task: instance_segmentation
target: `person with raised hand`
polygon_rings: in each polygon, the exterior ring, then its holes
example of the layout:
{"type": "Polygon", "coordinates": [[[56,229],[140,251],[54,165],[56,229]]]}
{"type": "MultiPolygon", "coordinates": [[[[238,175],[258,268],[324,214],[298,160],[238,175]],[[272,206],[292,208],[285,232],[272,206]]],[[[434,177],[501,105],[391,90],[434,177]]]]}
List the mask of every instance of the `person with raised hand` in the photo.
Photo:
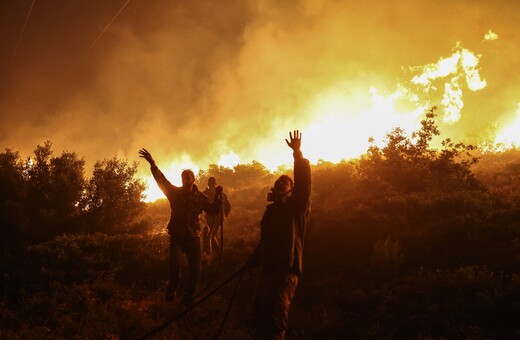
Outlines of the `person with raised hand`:
{"type": "Polygon", "coordinates": [[[171,211],[171,217],[167,227],[170,236],[169,253],[169,281],[166,292],[166,300],[171,301],[175,296],[180,280],[182,257],[184,253],[187,255],[190,272],[186,289],[181,302],[186,306],[192,303],[197,284],[201,271],[201,226],[199,222],[199,215],[204,211],[210,214],[215,215],[219,213],[221,206],[221,196],[223,190],[221,186],[216,187],[214,200],[212,201],[204,194],[200,192],[195,184],[195,176],[191,170],[185,170],[181,173],[182,187],[177,187],[169,182],[157,166],[150,152],[143,148],[139,152],[139,156],[150,163],[152,174],[159,187],[169,200],[171,211]]]}
{"type": "Polygon", "coordinates": [[[273,202],[267,206],[260,224],[261,230],[261,237],[259,245],[247,261],[246,266],[250,268],[260,267],[260,275],[253,302],[254,316],[254,322],[260,339],[284,339],[290,307],[297,285],[302,273],[302,264],[306,219],[310,210],[311,174],[309,161],[304,158],[300,149],[302,134],[296,130],[289,134],[290,140],[285,140],[288,146],[293,150],[294,166],[294,181],[290,176],[282,175],[275,182],[268,199],[273,202]]]}

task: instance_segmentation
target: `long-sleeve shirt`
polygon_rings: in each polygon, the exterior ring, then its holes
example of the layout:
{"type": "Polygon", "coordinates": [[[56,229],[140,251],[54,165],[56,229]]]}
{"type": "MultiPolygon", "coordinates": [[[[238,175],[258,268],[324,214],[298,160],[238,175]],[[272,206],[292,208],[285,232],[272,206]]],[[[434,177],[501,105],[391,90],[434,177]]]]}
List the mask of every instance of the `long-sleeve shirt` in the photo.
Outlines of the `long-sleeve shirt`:
{"type": "Polygon", "coordinates": [[[171,184],[157,166],[153,165],[151,169],[153,176],[159,187],[169,200],[171,211],[171,217],[168,226],[169,235],[183,237],[187,236],[196,237],[200,237],[201,227],[199,221],[199,215],[204,211],[214,215],[218,214],[221,204],[219,199],[215,199],[212,203],[206,195],[199,191],[195,184],[190,192],[171,184]]]}
{"type": "Polygon", "coordinates": [[[261,239],[259,245],[251,257],[251,261],[255,264],[259,264],[266,272],[278,272],[291,271],[301,276],[302,270],[302,263],[305,231],[306,227],[306,220],[310,207],[311,179],[311,173],[309,161],[302,156],[301,152],[294,152],[294,185],[291,197],[285,203],[277,202],[268,205],[261,221],[261,239]]]}

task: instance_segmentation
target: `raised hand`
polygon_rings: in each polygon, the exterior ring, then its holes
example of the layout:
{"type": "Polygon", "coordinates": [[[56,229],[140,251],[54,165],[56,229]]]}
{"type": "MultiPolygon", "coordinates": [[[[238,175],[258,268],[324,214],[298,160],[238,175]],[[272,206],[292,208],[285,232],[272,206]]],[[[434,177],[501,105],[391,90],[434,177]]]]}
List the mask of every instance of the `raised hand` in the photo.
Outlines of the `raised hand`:
{"type": "Polygon", "coordinates": [[[294,151],[299,151],[301,146],[301,142],[302,134],[298,131],[300,130],[294,130],[292,134],[290,131],[290,140],[289,142],[286,138],[285,140],[288,146],[294,151]]]}
{"type": "Polygon", "coordinates": [[[151,165],[155,165],[155,162],[152,156],[147,150],[143,148],[144,149],[139,150],[139,157],[146,159],[150,164],[151,165]]]}

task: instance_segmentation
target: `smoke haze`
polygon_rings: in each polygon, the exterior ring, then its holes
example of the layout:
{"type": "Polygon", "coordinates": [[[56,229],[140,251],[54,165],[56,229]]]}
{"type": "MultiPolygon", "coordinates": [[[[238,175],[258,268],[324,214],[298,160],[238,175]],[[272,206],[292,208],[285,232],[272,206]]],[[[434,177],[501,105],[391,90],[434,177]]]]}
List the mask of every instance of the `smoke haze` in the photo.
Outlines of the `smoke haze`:
{"type": "MultiPolygon", "coordinates": [[[[85,156],[87,163],[116,155],[137,161],[137,150],[145,146],[161,164],[186,161],[204,167],[233,152],[243,161],[282,162],[289,157],[289,149],[279,154],[287,131],[298,128],[304,131],[304,152],[314,144],[323,150],[345,146],[344,158],[360,152],[371,135],[381,135],[400,120],[390,120],[382,127],[359,129],[360,120],[376,110],[373,101],[375,94],[388,99],[401,88],[405,101],[401,116],[416,122],[421,118],[417,109],[428,104],[442,106],[442,94],[426,99],[413,89],[411,80],[416,74],[409,68],[432,64],[453,54],[459,46],[472,52],[478,59],[477,70],[486,87],[472,92],[464,82],[459,82],[462,103],[460,118],[442,125],[441,130],[452,137],[472,142],[495,138],[499,131],[515,120],[520,99],[520,77],[514,67],[520,64],[520,3],[516,1],[446,1],[428,2],[406,1],[174,1],[131,1],[95,45],[84,53],[126,1],[122,0],[44,1],[36,0],[19,45],[15,48],[32,0],[8,0],[1,3],[0,70],[0,140],[2,147],[13,147],[28,155],[37,143],[52,140],[56,151],[69,150],[85,156]],[[327,112],[320,112],[319,102],[340,96],[343,107],[331,122],[338,130],[318,132],[329,125],[313,124],[327,118],[327,112]],[[357,144],[358,148],[349,152],[346,144],[357,144]],[[348,135],[351,139],[338,138],[337,134],[348,135]]],[[[442,93],[445,82],[454,82],[451,74],[438,88],[442,93]]],[[[385,119],[383,111],[370,119],[385,119]]]]}

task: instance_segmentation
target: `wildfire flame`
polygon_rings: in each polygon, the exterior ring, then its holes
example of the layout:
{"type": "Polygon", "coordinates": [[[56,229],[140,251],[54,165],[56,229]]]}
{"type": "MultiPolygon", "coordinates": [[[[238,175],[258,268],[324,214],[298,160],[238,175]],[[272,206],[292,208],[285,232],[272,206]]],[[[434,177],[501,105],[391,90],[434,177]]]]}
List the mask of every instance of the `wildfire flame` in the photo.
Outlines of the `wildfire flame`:
{"type": "MultiPolygon", "coordinates": [[[[381,90],[372,85],[362,89],[352,90],[347,83],[338,83],[317,93],[300,107],[297,121],[284,122],[261,141],[254,155],[240,155],[228,147],[222,147],[227,151],[218,153],[220,157],[216,164],[231,168],[243,161],[247,162],[256,159],[272,171],[288,166],[291,159],[290,150],[280,146],[287,133],[287,129],[284,125],[297,126],[303,133],[302,151],[313,164],[320,160],[336,162],[346,159],[357,157],[366,152],[370,139],[380,146],[387,132],[391,129],[398,126],[409,134],[419,128],[421,119],[428,108],[439,103],[444,123],[453,125],[459,121],[464,104],[463,95],[465,91],[479,91],[487,86],[487,81],[480,76],[479,63],[481,57],[457,43],[449,56],[440,58],[434,63],[404,68],[411,77],[396,85],[394,90],[381,90]]],[[[181,159],[171,162],[169,167],[162,169],[166,176],[175,184],[180,185],[180,172],[187,167],[196,173],[200,167],[187,155],[183,155],[181,159]]],[[[515,132],[520,130],[520,107],[517,120],[501,132],[496,143],[520,143],[515,132]]],[[[150,187],[146,192],[147,201],[151,201],[164,196],[157,187],[151,176],[146,179],[150,187]]],[[[485,36],[485,40],[494,40],[499,37],[490,30],[485,36]]]]}
{"type": "Polygon", "coordinates": [[[490,29],[484,36],[483,41],[490,41],[497,40],[498,38],[498,34],[497,34],[490,29]]]}
{"type": "Polygon", "coordinates": [[[217,161],[217,165],[229,168],[232,168],[237,165],[241,163],[241,160],[239,156],[235,153],[231,151],[229,153],[221,155],[219,160],[217,161]]]}
{"type": "Polygon", "coordinates": [[[481,79],[478,67],[479,60],[481,56],[475,54],[467,49],[462,48],[458,42],[451,56],[444,58],[440,58],[438,62],[422,66],[411,67],[410,71],[420,71],[421,74],[413,77],[411,81],[413,83],[422,86],[424,94],[428,95],[431,92],[436,92],[435,80],[452,77],[444,82],[444,90],[441,103],[444,109],[444,115],[443,122],[451,124],[457,122],[461,117],[460,113],[464,105],[462,98],[463,92],[461,86],[464,79],[469,90],[474,92],[485,88],[487,84],[486,80],[481,79]]]}
{"type": "Polygon", "coordinates": [[[495,140],[495,144],[499,146],[499,149],[504,149],[510,147],[516,147],[520,146],[520,104],[519,102],[516,112],[516,118],[508,125],[501,130],[498,134],[495,140]]]}

